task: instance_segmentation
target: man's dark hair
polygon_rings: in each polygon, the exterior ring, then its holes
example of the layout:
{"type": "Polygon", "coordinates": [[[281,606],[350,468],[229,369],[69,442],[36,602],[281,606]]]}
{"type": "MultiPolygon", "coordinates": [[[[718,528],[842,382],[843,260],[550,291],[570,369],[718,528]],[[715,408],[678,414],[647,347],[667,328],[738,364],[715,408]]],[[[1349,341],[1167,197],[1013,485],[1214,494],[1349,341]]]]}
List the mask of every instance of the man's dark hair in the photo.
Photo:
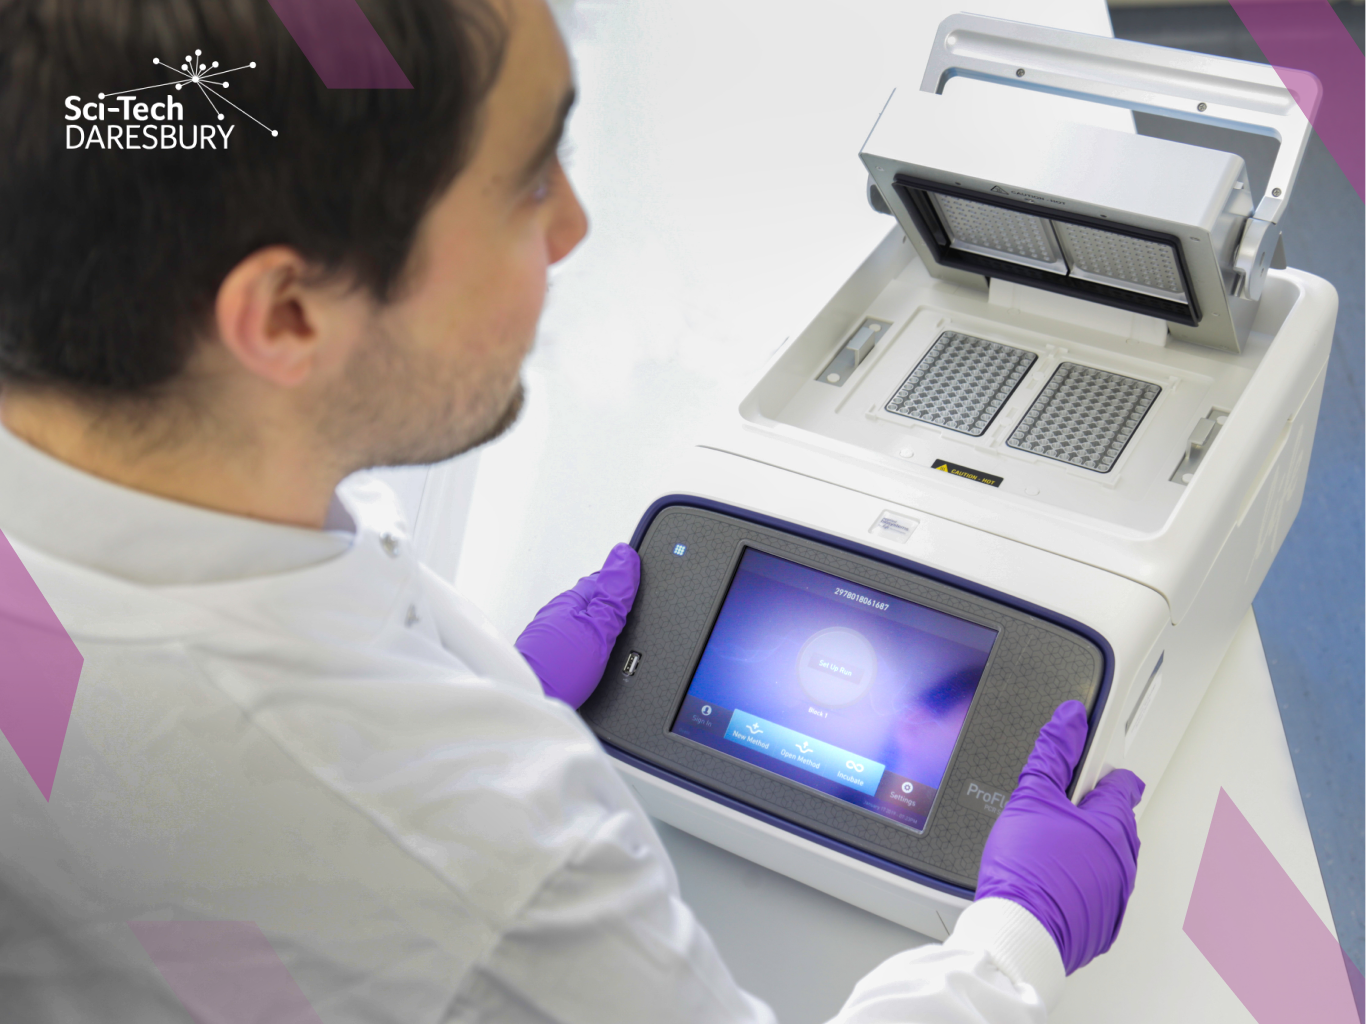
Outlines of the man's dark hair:
{"type": "Polygon", "coordinates": [[[359,0],[361,8],[409,80],[412,89],[327,89],[266,0],[0,0],[0,382],[56,389],[104,403],[156,398],[179,373],[210,325],[216,290],[232,267],[261,246],[291,245],[324,274],[337,274],[383,301],[394,297],[425,211],[468,161],[477,142],[484,100],[498,72],[506,42],[506,28],[483,0],[359,0]],[[221,123],[198,87],[149,89],[132,97],[150,103],[171,96],[185,109],[180,125],[235,125],[227,149],[68,148],[67,126],[123,125],[122,109],[104,121],[68,120],[67,96],[89,103],[106,94],[172,80],[184,59],[198,51],[224,69],[255,62],[255,66],[226,76],[231,87],[214,97],[226,117],[221,123]],[[223,102],[224,97],[279,134],[272,133],[223,102]]]}

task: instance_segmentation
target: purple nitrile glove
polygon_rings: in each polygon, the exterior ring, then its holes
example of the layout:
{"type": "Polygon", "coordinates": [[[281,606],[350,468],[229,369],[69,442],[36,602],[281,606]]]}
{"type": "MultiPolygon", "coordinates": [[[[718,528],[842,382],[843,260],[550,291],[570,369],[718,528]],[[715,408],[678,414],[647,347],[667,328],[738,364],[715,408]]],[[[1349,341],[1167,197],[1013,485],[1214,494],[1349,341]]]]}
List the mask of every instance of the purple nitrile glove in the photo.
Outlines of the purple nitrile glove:
{"type": "Polygon", "coordinates": [[[636,551],[627,544],[617,544],[610,552],[601,570],[579,580],[576,585],[545,604],[514,643],[539,679],[545,693],[577,708],[589,697],[602,677],[609,655],[635,599],[640,577],[640,562],[636,551]]]}
{"type": "Polygon", "coordinates": [[[1055,940],[1068,975],[1109,949],[1117,935],[1135,879],[1139,843],[1134,812],[1145,786],[1133,772],[1121,768],[1108,773],[1075,807],[1064,793],[1084,748],[1087,732],[1086,712],[1080,701],[1063,702],[1042,730],[1020,776],[1019,783],[988,837],[981,861],[976,898],[997,897],[1012,901],[1035,916],[1055,940]]]}

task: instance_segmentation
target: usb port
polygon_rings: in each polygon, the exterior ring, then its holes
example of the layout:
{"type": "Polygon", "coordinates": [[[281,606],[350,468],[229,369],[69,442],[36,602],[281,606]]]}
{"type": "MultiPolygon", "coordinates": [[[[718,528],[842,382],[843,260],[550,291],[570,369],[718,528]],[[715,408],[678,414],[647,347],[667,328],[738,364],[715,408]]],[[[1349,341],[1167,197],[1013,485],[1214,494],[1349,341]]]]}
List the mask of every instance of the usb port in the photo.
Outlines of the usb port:
{"type": "Polygon", "coordinates": [[[622,669],[623,674],[628,677],[633,676],[637,669],[641,659],[640,653],[635,651],[631,651],[626,659],[622,669]]]}

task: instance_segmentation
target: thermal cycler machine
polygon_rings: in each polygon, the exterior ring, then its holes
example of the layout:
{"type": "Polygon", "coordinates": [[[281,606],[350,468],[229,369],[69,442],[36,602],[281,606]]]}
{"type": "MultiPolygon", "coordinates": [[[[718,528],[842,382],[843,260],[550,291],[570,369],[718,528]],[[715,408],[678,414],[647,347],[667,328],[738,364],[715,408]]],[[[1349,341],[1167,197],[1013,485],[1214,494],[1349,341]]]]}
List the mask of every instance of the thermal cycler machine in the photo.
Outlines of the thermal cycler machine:
{"type": "Polygon", "coordinates": [[[944,937],[973,894],[982,847],[1041,726],[1064,699],[1085,702],[1091,730],[1073,796],[1115,767],[1131,768],[1154,790],[1287,531],[1302,495],[1337,308],[1328,283],[1279,264],[1279,224],[1305,145],[1316,80],[1299,76],[1294,97],[1272,67],[976,16],[955,15],[941,23],[920,91],[900,90],[888,101],[862,151],[872,202],[897,224],[803,332],[777,353],[727,429],[677,469],[677,484],[647,511],[633,540],[642,560],[641,590],[597,692],[581,710],[651,814],[689,833],[927,935],[944,937]],[[1269,134],[1281,141],[1265,194],[1254,202],[1240,156],[1089,125],[1008,114],[942,90],[956,74],[1269,134]]]}

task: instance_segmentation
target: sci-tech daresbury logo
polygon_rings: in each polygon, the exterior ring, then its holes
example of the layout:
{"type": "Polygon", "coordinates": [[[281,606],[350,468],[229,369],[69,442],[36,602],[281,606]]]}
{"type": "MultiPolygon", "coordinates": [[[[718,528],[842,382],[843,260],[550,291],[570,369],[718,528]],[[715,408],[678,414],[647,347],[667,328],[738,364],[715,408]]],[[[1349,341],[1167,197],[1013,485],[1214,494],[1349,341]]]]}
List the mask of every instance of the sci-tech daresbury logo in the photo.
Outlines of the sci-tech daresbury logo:
{"type": "Polygon", "coordinates": [[[274,136],[279,135],[224,95],[231,85],[227,75],[257,68],[255,60],[237,67],[220,70],[218,60],[206,65],[198,48],[177,69],[155,57],[152,63],[178,76],[163,82],[106,93],[88,101],[75,94],[65,98],[65,140],[67,149],[136,150],[178,149],[189,150],[228,150],[237,124],[224,124],[229,107],[274,136]],[[183,101],[174,94],[189,88],[190,94],[183,101]],[[192,110],[189,119],[186,115],[187,103],[192,110]]]}

